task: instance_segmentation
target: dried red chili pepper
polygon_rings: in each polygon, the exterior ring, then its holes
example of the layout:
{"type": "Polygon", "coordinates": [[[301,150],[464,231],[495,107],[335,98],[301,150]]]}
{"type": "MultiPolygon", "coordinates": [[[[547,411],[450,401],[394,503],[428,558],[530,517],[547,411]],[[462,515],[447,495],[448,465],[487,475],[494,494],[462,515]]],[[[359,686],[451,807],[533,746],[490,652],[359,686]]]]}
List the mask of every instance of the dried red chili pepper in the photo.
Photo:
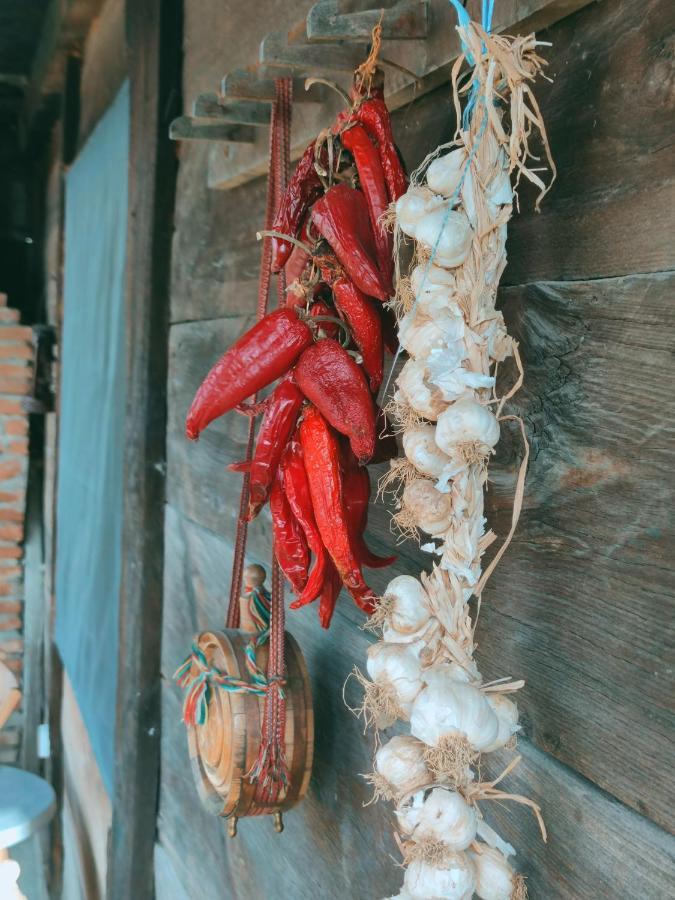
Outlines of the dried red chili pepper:
{"type": "Polygon", "coordinates": [[[375,596],[364,580],[360,565],[351,545],[349,524],[343,498],[343,487],[340,463],[340,449],[338,441],[327,422],[315,407],[310,406],[306,410],[300,425],[299,433],[315,519],[322,539],[344,584],[359,607],[370,614],[375,608],[375,596]]]}
{"type": "Polygon", "coordinates": [[[228,350],[223,354],[209,372],[196,393],[188,413],[186,423],[187,438],[196,439],[200,433],[211,421],[236,407],[240,403],[287,372],[302,351],[312,343],[312,334],[306,323],[299,318],[295,309],[283,308],[264,317],[250,329],[228,350]]]}
{"type": "Polygon", "coordinates": [[[369,379],[371,391],[376,394],[382,382],[383,375],[384,353],[382,327],[378,306],[360,290],[348,278],[338,278],[334,283],[333,288],[335,305],[349,325],[354,341],[362,356],[364,369],[369,379]]]}
{"type": "Polygon", "coordinates": [[[342,586],[342,582],[339,574],[332,561],[327,560],[327,568],[320,596],[319,609],[318,613],[321,626],[325,629],[328,629],[333,615],[338,597],[342,586]]]}
{"type": "Polygon", "coordinates": [[[353,450],[360,462],[365,463],[373,456],[376,442],[376,409],[363,370],[336,340],[322,340],[305,350],[296,365],[295,372],[296,382],[304,394],[336,430],[348,437],[353,450]]]}
{"type": "Polygon", "coordinates": [[[314,556],[315,561],[304,588],[299,597],[289,605],[295,609],[312,602],[319,597],[324,581],[328,557],[315,520],[310,491],[299,440],[292,440],[284,453],[280,466],[284,489],[290,508],[304,533],[309,547],[314,556]]]}
{"type": "Polygon", "coordinates": [[[377,255],[366,202],[362,193],[344,183],[340,183],[330,188],[322,198],[315,203],[312,209],[312,221],[321,235],[327,240],[344,269],[353,282],[368,295],[384,301],[388,299],[389,294],[376,264],[377,255]]]}
{"type": "Polygon", "coordinates": [[[384,100],[377,97],[371,97],[355,108],[351,115],[352,119],[360,123],[372,139],[376,141],[388,191],[390,201],[396,201],[407,189],[407,177],[396,147],[393,136],[390,114],[384,100]]]}
{"type": "Polygon", "coordinates": [[[358,462],[349,448],[343,447],[343,481],[344,497],[353,549],[361,564],[371,568],[382,568],[390,565],[396,560],[396,556],[380,557],[372,553],[365,543],[364,534],[367,525],[368,509],[371,493],[370,479],[366,468],[359,466],[358,462]]]}
{"type": "MultiPolygon", "coordinates": [[[[307,265],[310,261],[310,256],[303,246],[296,245],[292,245],[292,251],[284,267],[286,281],[288,285],[300,278],[307,265]]],[[[309,239],[307,231],[310,219],[309,212],[305,217],[299,233],[299,239],[304,244],[309,244],[309,239]]]]}
{"type": "Polygon", "coordinates": [[[268,500],[282,454],[293,431],[305,397],[295,383],[292,373],[288,373],[279,383],[266,402],[264,415],[257,436],[254,455],[250,463],[236,463],[229,466],[230,471],[249,471],[249,505],[248,520],[253,519],[268,500]]]}
{"type": "MultiPolygon", "coordinates": [[[[302,155],[290,179],[281,201],[271,229],[294,237],[298,236],[304,217],[311,206],[323,193],[323,186],[315,167],[315,141],[312,141],[302,155]]],[[[287,262],[293,249],[293,243],[274,237],[272,241],[272,271],[279,272],[287,262]]],[[[320,164],[326,168],[328,164],[327,151],[324,146],[320,154],[320,164]]]]}
{"type": "Polygon", "coordinates": [[[388,192],[378,150],[362,126],[356,124],[341,133],[342,144],[352,155],[358,172],[360,187],[366,199],[372,228],[374,236],[378,262],[384,285],[391,296],[392,290],[393,268],[393,241],[391,232],[382,224],[381,218],[387,211],[389,204],[388,192]]]}
{"type": "Polygon", "coordinates": [[[289,581],[294,591],[300,593],[306,585],[309,562],[309,551],[305,535],[299,523],[293,514],[285,493],[281,473],[278,472],[271,490],[270,499],[270,507],[273,529],[273,543],[275,556],[283,573],[289,581]]]}

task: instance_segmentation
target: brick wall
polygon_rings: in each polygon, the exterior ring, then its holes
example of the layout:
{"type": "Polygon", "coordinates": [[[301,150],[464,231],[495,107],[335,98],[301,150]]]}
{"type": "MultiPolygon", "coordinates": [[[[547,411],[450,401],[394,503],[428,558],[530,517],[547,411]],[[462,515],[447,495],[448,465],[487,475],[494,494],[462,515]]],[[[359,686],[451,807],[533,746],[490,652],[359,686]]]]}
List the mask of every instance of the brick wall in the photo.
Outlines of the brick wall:
{"type": "MultiPolygon", "coordinates": [[[[28,466],[28,415],[22,407],[22,398],[30,391],[33,353],[31,341],[32,329],[20,326],[18,310],[8,308],[6,295],[0,293],[0,659],[15,673],[21,685],[23,670],[23,544],[28,466]]],[[[13,763],[18,760],[23,715],[21,705],[0,733],[0,763],[13,763]]]]}

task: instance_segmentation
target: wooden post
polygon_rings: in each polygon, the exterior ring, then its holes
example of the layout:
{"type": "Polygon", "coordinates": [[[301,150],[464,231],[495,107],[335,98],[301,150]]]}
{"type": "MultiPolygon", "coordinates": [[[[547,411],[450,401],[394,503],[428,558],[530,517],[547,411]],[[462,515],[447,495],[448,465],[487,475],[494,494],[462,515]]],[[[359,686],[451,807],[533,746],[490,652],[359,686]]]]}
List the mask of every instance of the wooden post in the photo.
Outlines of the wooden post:
{"type": "Polygon", "coordinates": [[[168,140],[169,123],[179,110],[181,80],[182,0],[126,0],[126,25],[129,54],[130,110],[129,205],[127,259],[127,390],[124,502],[116,738],[116,766],[106,894],[108,900],[127,900],[132,897],[154,896],[153,859],[158,793],[160,734],[160,662],[163,562],[163,526],[167,356],[169,311],[170,259],[176,172],[175,148],[168,140]]]}

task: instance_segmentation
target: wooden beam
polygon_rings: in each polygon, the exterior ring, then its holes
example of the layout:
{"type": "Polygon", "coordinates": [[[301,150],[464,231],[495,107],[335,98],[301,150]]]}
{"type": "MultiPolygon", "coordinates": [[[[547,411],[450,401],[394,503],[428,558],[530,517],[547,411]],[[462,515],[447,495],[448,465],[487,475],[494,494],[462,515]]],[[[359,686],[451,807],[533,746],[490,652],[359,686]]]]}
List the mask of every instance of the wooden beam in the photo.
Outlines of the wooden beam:
{"type": "Polygon", "coordinates": [[[187,116],[179,116],[171,122],[169,128],[169,136],[171,140],[200,141],[213,141],[252,144],[255,139],[255,132],[253,126],[239,125],[234,125],[218,122],[202,122],[187,116]]]}
{"type": "Polygon", "coordinates": [[[367,44],[344,44],[338,43],[312,44],[304,40],[296,39],[295,33],[273,32],[265,37],[260,45],[259,60],[263,76],[272,78],[285,76],[306,77],[317,75],[344,75],[352,73],[367,55],[367,44]]]}
{"type": "MultiPolygon", "coordinates": [[[[273,78],[267,79],[259,76],[258,66],[251,66],[244,69],[236,69],[224,76],[221,83],[221,93],[225,99],[236,99],[256,101],[272,101],[275,96],[275,82],[273,78]]],[[[323,103],[326,97],[326,88],[321,85],[313,85],[309,91],[305,90],[304,79],[296,78],[293,84],[293,97],[294,103],[323,103]]]]}
{"type": "Polygon", "coordinates": [[[387,9],[376,8],[350,13],[341,13],[338,0],[322,0],[310,9],[307,18],[307,40],[314,42],[331,42],[335,41],[368,42],[374,27],[381,21],[383,39],[392,40],[422,39],[427,36],[429,20],[428,13],[429,9],[428,0],[404,0],[387,9]]]}
{"type": "Polygon", "coordinates": [[[224,123],[249,125],[256,126],[269,125],[271,116],[271,103],[261,101],[246,101],[227,100],[216,93],[199,94],[193,103],[193,116],[199,118],[214,118],[224,123]]]}
{"type": "Polygon", "coordinates": [[[154,896],[153,857],[158,795],[160,720],[160,660],[162,617],[164,483],[167,358],[171,248],[177,165],[175,150],[168,138],[168,125],[181,103],[182,0],[126,0],[126,27],[129,52],[130,100],[129,223],[127,253],[127,355],[124,492],[120,626],[116,723],[116,767],[113,797],[113,819],[108,860],[106,897],[110,900],[126,900],[154,896]]]}

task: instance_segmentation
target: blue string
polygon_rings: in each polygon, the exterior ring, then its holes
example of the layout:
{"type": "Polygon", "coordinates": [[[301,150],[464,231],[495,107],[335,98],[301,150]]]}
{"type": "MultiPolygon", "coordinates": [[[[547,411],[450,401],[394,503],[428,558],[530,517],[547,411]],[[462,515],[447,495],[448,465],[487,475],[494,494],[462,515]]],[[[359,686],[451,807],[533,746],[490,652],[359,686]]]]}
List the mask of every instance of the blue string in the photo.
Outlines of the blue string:
{"type": "MultiPolygon", "coordinates": [[[[442,235],[449,220],[454,205],[460,194],[470,167],[471,162],[479,147],[487,125],[488,114],[485,107],[475,142],[467,158],[464,169],[457,186],[452,195],[447,202],[447,208],[430,256],[424,270],[420,287],[410,311],[413,316],[427,281],[428,274],[436,256],[442,235]]],[[[478,86],[474,81],[463,115],[463,127],[465,131],[469,130],[470,121],[478,98],[478,86]]],[[[490,31],[494,6],[494,0],[482,0],[482,25],[486,33],[490,31]]],[[[470,24],[468,13],[458,0],[448,0],[456,10],[459,27],[464,27],[470,24]]],[[[386,397],[396,364],[401,354],[403,348],[399,345],[391,365],[384,388],[382,396],[386,397]]],[[[463,39],[461,38],[462,49],[470,65],[476,65],[463,39]]],[[[486,101],[481,97],[484,106],[486,101]]]]}

